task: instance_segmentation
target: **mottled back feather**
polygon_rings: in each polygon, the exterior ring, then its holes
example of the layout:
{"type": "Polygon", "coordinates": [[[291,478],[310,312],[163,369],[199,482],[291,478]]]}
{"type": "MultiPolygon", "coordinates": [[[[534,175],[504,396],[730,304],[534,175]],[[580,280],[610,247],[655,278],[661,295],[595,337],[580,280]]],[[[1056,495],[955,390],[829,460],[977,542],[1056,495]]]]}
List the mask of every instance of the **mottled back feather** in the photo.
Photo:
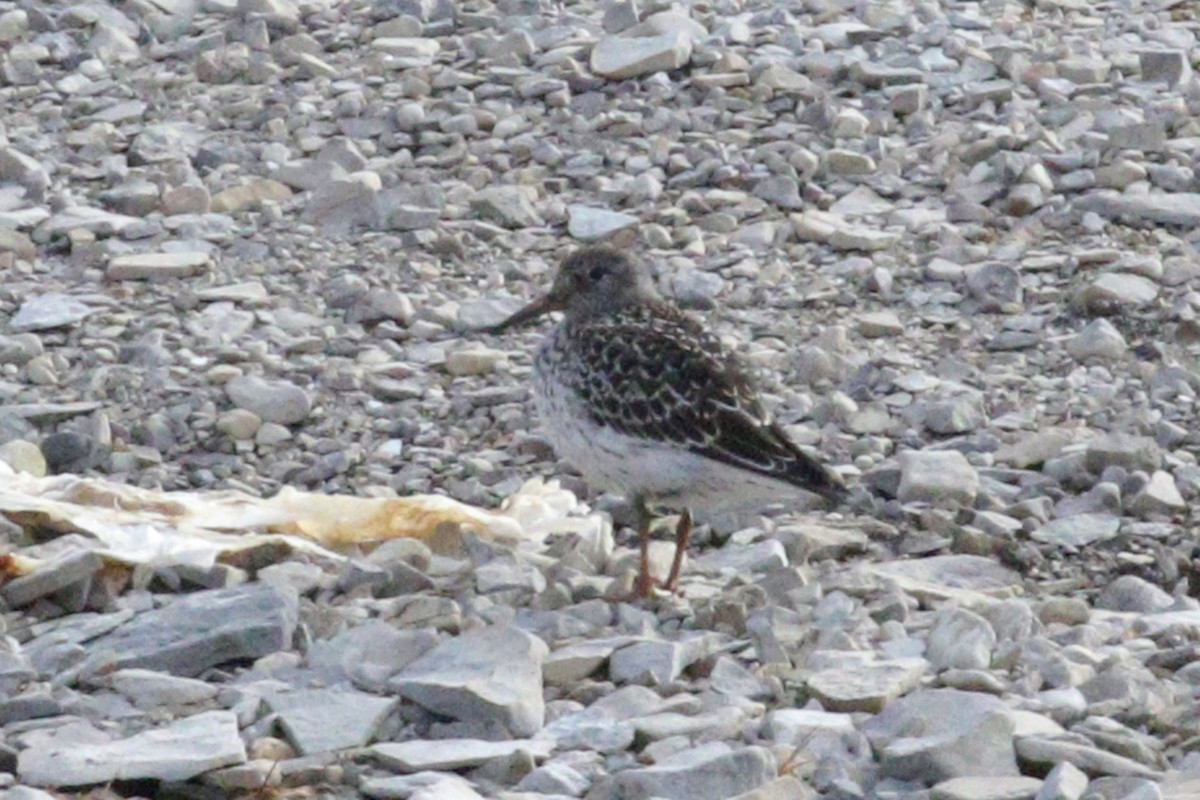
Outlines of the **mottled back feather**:
{"type": "Polygon", "coordinates": [[[748,372],[698,322],[664,301],[649,300],[605,315],[568,316],[554,336],[553,344],[543,349],[538,368],[553,371],[559,381],[574,390],[592,421],[645,441],[671,443],[711,459],[777,479],[836,500],[847,492],[841,478],[799,449],[767,415],[748,372]]]}

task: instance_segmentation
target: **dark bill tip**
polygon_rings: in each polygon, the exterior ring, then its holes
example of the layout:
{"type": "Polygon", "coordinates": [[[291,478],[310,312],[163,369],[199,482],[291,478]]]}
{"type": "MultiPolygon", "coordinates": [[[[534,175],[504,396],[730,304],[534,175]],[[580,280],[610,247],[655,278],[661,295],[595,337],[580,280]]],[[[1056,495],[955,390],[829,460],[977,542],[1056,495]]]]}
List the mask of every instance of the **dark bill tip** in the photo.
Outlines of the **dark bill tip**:
{"type": "Polygon", "coordinates": [[[561,309],[559,305],[550,294],[536,300],[516,312],[506,319],[496,324],[482,328],[484,332],[496,334],[502,333],[510,329],[524,325],[552,311],[561,309]]]}

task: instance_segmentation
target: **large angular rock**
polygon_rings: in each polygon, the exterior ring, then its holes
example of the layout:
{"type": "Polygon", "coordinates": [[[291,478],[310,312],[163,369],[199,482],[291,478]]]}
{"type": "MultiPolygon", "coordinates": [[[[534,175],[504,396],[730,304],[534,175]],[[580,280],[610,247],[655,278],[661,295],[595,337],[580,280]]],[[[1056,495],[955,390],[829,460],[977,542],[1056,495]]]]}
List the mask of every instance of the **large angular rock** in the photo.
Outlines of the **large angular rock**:
{"type": "Polygon", "coordinates": [[[1189,228],[1200,226],[1200,193],[1154,193],[1123,195],[1097,193],[1080,197],[1074,203],[1074,207],[1082,211],[1093,211],[1102,216],[1115,219],[1122,218],[1134,221],[1158,224],[1177,225],[1189,228]]]}
{"type": "Polygon", "coordinates": [[[481,765],[493,760],[512,756],[518,753],[527,753],[540,761],[548,757],[553,747],[553,743],[539,738],[498,742],[467,739],[433,740],[413,740],[402,742],[390,742],[378,744],[371,748],[372,754],[387,767],[405,772],[448,771],[464,769],[481,765]]]}
{"type": "Polygon", "coordinates": [[[1081,513],[1051,521],[1032,532],[1031,538],[1037,541],[1064,547],[1080,547],[1111,539],[1118,534],[1120,526],[1120,518],[1111,514],[1097,513],[1081,513]]]}
{"type": "Polygon", "coordinates": [[[268,698],[268,704],[278,716],[282,729],[299,754],[307,755],[365,746],[373,739],[379,726],[397,703],[396,698],[384,698],[357,691],[341,691],[330,689],[313,689],[275,694],[268,698]]]}
{"type": "Polygon", "coordinates": [[[986,619],[964,608],[946,607],[938,612],[929,635],[926,657],[939,669],[985,669],[990,665],[991,657],[997,638],[993,629],[986,619]]]}
{"type": "Polygon", "coordinates": [[[384,692],[388,680],[404,667],[438,645],[438,636],[431,630],[401,630],[379,619],[374,619],[342,632],[330,639],[313,642],[307,656],[308,666],[322,676],[328,686],[349,680],[360,688],[375,692],[384,692]]]}
{"type": "Polygon", "coordinates": [[[175,675],[193,677],[211,667],[228,661],[252,659],[289,648],[298,620],[298,598],[294,589],[256,584],[232,588],[198,592],[178,599],[161,608],[146,612],[87,645],[89,655],[82,668],[85,673],[102,667],[119,669],[135,667],[168,672],[175,675]]]}
{"type": "Polygon", "coordinates": [[[548,652],[547,646],[539,639],[516,628],[498,627],[473,630],[448,640],[407,666],[389,682],[389,687],[398,694],[416,702],[435,713],[455,719],[499,723],[514,736],[525,737],[532,735],[543,727],[545,710],[542,692],[542,663],[548,652]]]}
{"type": "Polygon", "coordinates": [[[264,421],[285,425],[296,424],[306,419],[311,411],[312,400],[303,389],[287,381],[248,376],[235,377],[226,384],[226,391],[230,399],[237,407],[255,413],[264,421]]]}
{"type": "Polygon", "coordinates": [[[650,767],[627,770],[612,777],[608,783],[593,790],[588,796],[597,800],[633,800],[637,798],[660,798],[664,800],[724,800],[753,790],[773,780],[777,773],[775,759],[770,750],[762,747],[749,747],[731,750],[729,744],[713,742],[675,754],[650,767]]]}
{"type": "Polygon", "coordinates": [[[663,641],[639,642],[618,650],[610,656],[609,676],[615,683],[634,683],[646,685],[663,685],[675,680],[689,665],[710,654],[714,647],[707,637],[699,637],[679,642],[663,641]]]}
{"type": "Polygon", "coordinates": [[[219,710],[206,712],[172,722],[164,727],[147,730],[124,739],[113,740],[87,722],[74,722],[63,726],[36,730],[23,735],[17,773],[23,783],[38,786],[66,787],[105,783],[116,780],[154,779],[164,781],[183,781],[210,770],[244,762],[247,756],[239,734],[236,715],[231,711],[219,710]]]}
{"type": "Polygon", "coordinates": [[[638,37],[605,36],[593,48],[590,59],[591,68],[593,72],[604,77],[620,80],[658,72],[677,69],[688,63],[691,58],[693,46],[692,38],[685,31],[675,31],[654,36],[638,37]]]}
{"type": "Polygon", "coordinates": [[[1013,776],[1018,774],[1013,743],[1014,721],[1010,710],[1002,701],[992,696],[952,689],[936,689],[913,694],[894,702],[862,727],[877,754],[884,776],[932,784],[958,777],[985,776],[1013,776]]]}
{"type": "Polygon", "coordinates": [[[49,173],[41,163],[32,157],[12,147],[0,147],[0,183],[16,183],[25,189],[27,199],[35,203],[42,203],[50,183],[49,173]]]}
{"type": "Polygon", "coordinates": [[[471,208],[480,218],[490,220],[507,228],[514,229],[543,226],[544,222],[532,201],[537,197],[531,187],[513,185],[488,187],[477,192],[471,200],[471,208]]]}
{"type": "Polygon", "coordinates": [[[9,329],[14,332],[38,331],[73,325],[97,311],[82,300],[59,293],[48,293],[26,299],[9,321],[9,329]]]}
{"type": "Polygon", "coordinates": [[[843,712],[862,711],[876,713],[884,709],[892,701],[917,687],[927,668],[927,662],[917,657],[887,660],[852,662],[816,672],[809,676],[807,683],[809,691],[829,710],[843,712]]]}
{"type": "Polygon", "coordinates": [[[906,451],[898,456],[901,473],[898,495],[901,502],[925,502],[937,505],[952,505],[969,506],[973,503],[980,484],[978,474],[962,453],[955,451],[906,451]]]}

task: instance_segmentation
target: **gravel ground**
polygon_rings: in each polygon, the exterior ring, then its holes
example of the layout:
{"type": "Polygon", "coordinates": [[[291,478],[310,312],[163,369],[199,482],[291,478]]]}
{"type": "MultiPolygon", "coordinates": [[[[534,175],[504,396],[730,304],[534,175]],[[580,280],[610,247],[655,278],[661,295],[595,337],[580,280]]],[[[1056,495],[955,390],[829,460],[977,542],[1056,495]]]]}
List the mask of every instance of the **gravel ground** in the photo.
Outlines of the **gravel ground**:
{"type": "Polygon", "coordinates": [[[830,516],[779,514],[738,531],[700,531],[680,596],[637,606],[616,601],[633,579],[631,533],[546,486],[522,489],[575,532],[514,550],[474,535],[452,553],[404,541],[346,560],[274,547],[206,569],[164,564],[125,569],[75,537],[8,510],[4,549],[46,563],[0,588],[6,637],[0,645],[0,779],[15,800],[100,784],[99,796],[223,797],[238,793],[429,800],[899,798],[938,800],[1181,800],[1200,797],[1200,555],[1190,508],[1200,494],[1200,432],[1196,431],[1200,106],[1194,4],[1177,0],[986,2],[641,2],[166,0],[74,4],[0,1],[0,462],[31,475],[84,474],[151,489],[277,493],[282,487],[381,498],[433,492],[489,509],[544,475],[623,520],[614,498],[594,498],[537,434],[525,383],[538,331],[499,337],[474,334],[543,288],[559,258],[584,242],[616,240],[650,262],[663,292],[710,324],[758,370],[769,404],[799,442],[816,447],[860,488],[855,504],[830,516]]]}

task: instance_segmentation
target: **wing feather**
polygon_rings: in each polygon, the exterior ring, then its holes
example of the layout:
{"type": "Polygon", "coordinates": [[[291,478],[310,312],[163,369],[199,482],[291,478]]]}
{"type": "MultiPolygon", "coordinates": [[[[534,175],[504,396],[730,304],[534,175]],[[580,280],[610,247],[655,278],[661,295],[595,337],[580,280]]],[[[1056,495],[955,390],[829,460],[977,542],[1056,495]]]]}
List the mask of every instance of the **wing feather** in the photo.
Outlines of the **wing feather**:
{"type": "Polygon", "coordinates": [[[643,306],[620,314],[573,322],[565,338],[576,351],[574,362],[588,365],[583,371],[565,371],[559,376],[578,393],[593,420],[630,436],[652,441],[666,441],[724,463],[775,478],[830,497],[840,497],[846,490],[840,478],[795,445],[765,411],[748,372],[699,323],[669,305],[643,306]]]}

